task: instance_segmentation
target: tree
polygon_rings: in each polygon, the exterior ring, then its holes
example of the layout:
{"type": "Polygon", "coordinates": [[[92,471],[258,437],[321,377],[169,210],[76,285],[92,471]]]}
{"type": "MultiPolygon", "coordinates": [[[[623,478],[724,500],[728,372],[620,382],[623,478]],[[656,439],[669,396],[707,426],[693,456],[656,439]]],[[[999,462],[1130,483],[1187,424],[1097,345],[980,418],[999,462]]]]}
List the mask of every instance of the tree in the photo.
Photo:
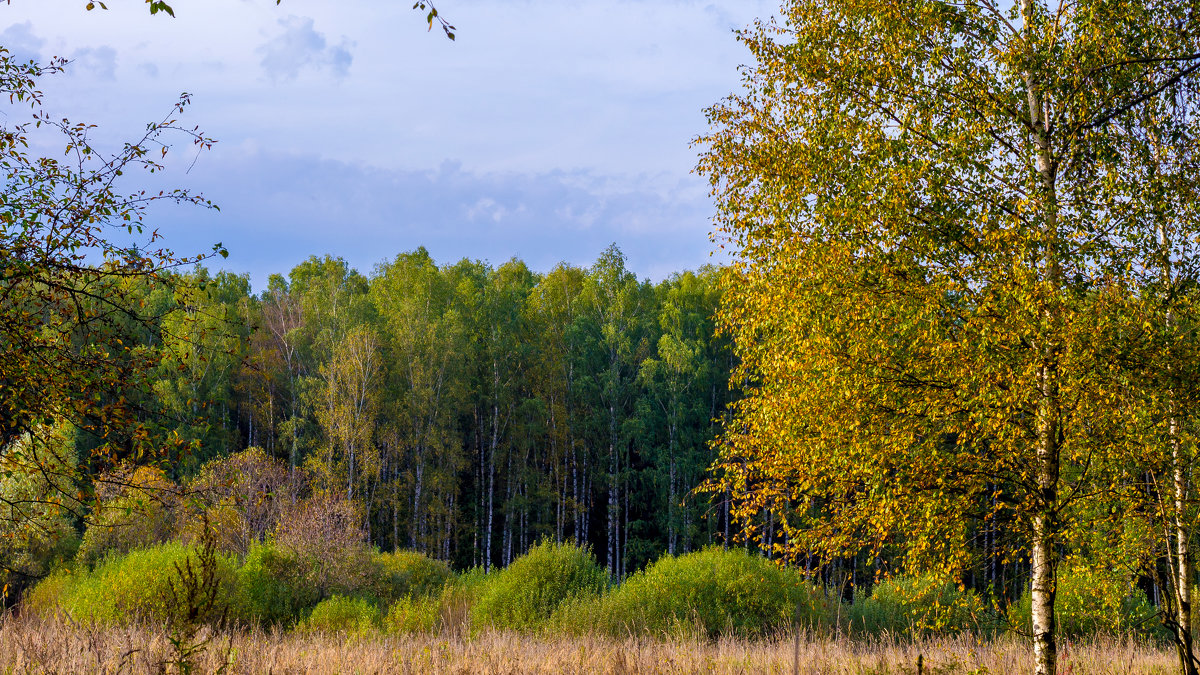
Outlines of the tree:
{"type": "Polygon", "coordinates": [[[74,424],[89,439],[90,451],[75,465],[82,476],[94,476],[123,458],[151,462],[169,448],[152,438],[147,425],[158,411],[144,408],[158,354],[141,343],[140,335],[160,333],[162,319],[146,302],[147,287],[171,287],[170,269],[226,252],[217,244],[209,254],[184,258],[161,246],[159,232],[146,224],[148,206],[163,201],[212,207],[211,203],[185,190],[154,193],[121,190],[135,170],[161,171],[174,134],[203,149],[212,143],[200,130],[181,127],[176,121],[189,102],[185,95],[165,119],[149,125],[144,136],[110,155],[91,145],[89,126],[51,118],[42,108],[38,80],[61,71],[65,62],[18,63],[0,46],[0,92],[32,108],[30,122],[4,122],[0,127],[0,271],[0,448],[7,471],[34,472],[46,470],[33,453],[16,452],[13,442],[43,444],[52,442],[47,432],[63,422],[74,424]],[[64,158],[39,156],[29,149],[53,134],[59,134],[66,150],[64,158]]]}
{"type": "MultiPolygon", "coordinates": [[[[404,455],[393,460],[394,482],[403,466],[408,490],[409,519],[408,546],[436,553],[449,547],[449,529],[455,521],[456,476],[463,462],[457,436],[458,407],[465,394],[462,387],[466,345],[463,314],[458,309],[459,280],[453,270],[439,270],[423,247],[380,266],[370,285],[370,298],[379,317],[388,355],[394,365],[389,386],[392,407],[388,414],[395,420],[396,453],[404,455]]],[[[398,538],[398,516],[393,514],[394,537],[398,538]]],[[[471,272],[460,267],[457,271],[467,277],[471,272]]]]}
{"type": "Polygon", "coordinates": [[[358,483],[367,483],[380,469],[378,455],[375,451],[374,438],[378,424],[383,367],[377,337],[368,327],[357,327],[349,332],[337,345],[328,363],[320,366],[321,386],[316,414],[326,437],[326,452],[317,458],[318,474],[324,479],[326,491],[335,491],[338,484],[344,484],[347,500],[362,499],[362,485],[357,496],[354,489],[358,483]]]}
{"type": "Polygon", "coordinates": [[[583,378],[581,353],[583,349],[579,318],[585,303],[581,300],[586,282],[585,270],[561,264],[539,280],[527,299],[526,310],[538,351],[530,366],[530,392],[541,404],[546,416],[547,444],[559,470],[559,495],[556,513],[556,542],[562,542],[569,521],[573,543],[580,546],[588,540],[590,501],[590,469],[588,448],[583,438],[579,380],[583,378]]]}
{"type": "Polygon", "coordinates": [[[594,318],[598,345],[603,354],[603,363],[596,375],[599,402],[606,414],[603,444],[607,444],[607,540],[606,565],[610,575],[623,579],[625,572],[626,550],[624,545],[628,538],[627,487],[624,474],[629,465],[626,457],[629,437],[626,428],[628,411],[632,406],[637,369],[645,351],[645,345],[641,344],[643,324],[646,318],[646,297],[649,291],[648,284],[640,284],[635,275],[626,268],[624,255],[614,243],[603,251],[590,271],[584,291],[594,318]],[[626,500],[625,509],[620,499],[624,496],[626,500]]]}
{"type": "Polygon", "coordinates": [[[713,335],[711,318],[716,306],[715,270],[709,268],[699,275],[689,272],[675,275],[660,286],[661,302],[657,317],[662,334],[658,338],[656,354],[642,362],[639,374],[648,397],[661,414],[667,434],[657,466],[666,468],[666,508],[662,511],[666,521],[667,554],[674,555],[691,551],[691,530],[696,514],[681,504],[684,494],[699,482],[699,473],[704,463],[700,458],[710,459],[703,450],[710,421],[715,415],[709,400],[709,383],[720,366],[707,351],[713,335]]]}
{"type": "MultiPolygon", "coordinates": [[[[1179,18],[1196,9],[1191,3],[1091,2],[916,2],[792,0],[784,6],[782,23],[760,24],[740,36],[758,62],[744,74],[745,91],[712,108],[701,170],[709,175],[719,203],[718,227],[737,250],[720,316],[743,363],[735,376],[749,388],[723,435],[717,476],[709,488],[733,491],[743,517],[769,510],[786,536],[777,546],[796,556],[815,549],[829,558],[867,548],[903,547],[910,565],[960,568],[968,562],[967,527],[1010,513],[1030,551],[1035,671],[1048,675],[1056,670],[1054,608],[1058,546],[1094,491],[1127,465],[1124,411],[1114,407],[1125,372],[1097,354],[1100,345],[1117,345],[1131,322],[1120,310],[1138,287],[1131,269],[1156,233],[1146,216],[1157,206],[1134,181],[1146,164],[1144,139],[1123,130],[1140,124],[1148,111],[1195,105],[1190,83],[1200,64],[1200,35],[1179,18]]],[[[1189,121],[1159,115],[1165,143],[1188,136],[1189,121]]],[[[1194,201],[1194,180],[1170,184],[1177,201],[1194,201]]]]}
{"type": "MultiPolygon", "coordinates": [[[[1150,483],[1134,494],[1132,511],[1143,505],[1136,497],[1150,497],[1151,507],[1140,512],[1157,515],[1154,529],[1165,534],[1152,549],[1167,560],[1166,597],[1161,614],[1176,643],[1182,672],[1195,675],[1200,662],[1194,654],[1192,617],[1193,551],[1197,504],[1190,481],[1197,462],[1194,410],[1200,379],[1197,369],[1195,288],[1200,271],[1196,267],[1200,242],[1190,235],[1200,218],[1188,187],[1196,173],[1197,137],[1175,122],[1190,109],[1177,99],[1172,106],[1148,107],[1128,121],[1123,131],[1138,138],[1143,155],[1135,187],[1153,206],[1144,213],[1144,226],[1155,234],[1141,245],[1141,293],[1134,313],[1141,327],[1133,370],[1138,374],[1129,406],[1146,408],[1141,428],[1148,432],[1136,449],[1150,483]]],[[[1158,555],[1147,555],[1152,576],[1158,578],[1158,555]]]]}
{"type": "MultiPolygon", "coordinates": [[[[188,464],[192,469],[216,454],[228,454],[233,450],[235,430],[228,428],[235,373],[244,353],[247,323],[240,314],[244,308],[240,301],[248,297],[249,278],[222,271],[211,278],[205,268],[198,266],[192,273],[169,277],[175,287],[168,310],[158,321],[159,333],[144,342],[156,342],[158,368],[152,384],[156,406],[164,412],[164,417],[156,426],[189,445],[191,452],[188,464]]],[[[177,474],[181,466],[172,470],[177,474]]]]}

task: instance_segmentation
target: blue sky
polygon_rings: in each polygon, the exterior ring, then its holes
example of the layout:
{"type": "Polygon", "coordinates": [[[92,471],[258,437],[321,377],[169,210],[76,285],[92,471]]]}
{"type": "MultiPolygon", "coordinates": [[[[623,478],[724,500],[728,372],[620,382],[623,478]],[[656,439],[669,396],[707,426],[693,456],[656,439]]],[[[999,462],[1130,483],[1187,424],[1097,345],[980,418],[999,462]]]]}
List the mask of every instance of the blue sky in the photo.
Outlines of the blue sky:
{"type": "Polygon", "coordinates": [[[248,273],[259,290],[270,272],[285,272],[309,254],[337,254],[365,273],[383,259],[424,244],[441,263],[468,257],[500,263],[516,255],[543,272],[561,260],[586,266],[611,242],[619,244],[637,274],[654,279],[710,262],[712,203],[704,180],[692,173],[697,151],[689,142],[707,129],[703,109],[739,88],[738,66],[750,58],[731,31],[776,11],[774,3],[755,0],[440,0],[438,9],[458,27],[455,43],[425,29],[423,17],[403,0],[216,0],[172,0],[177,17],[150,16],[141,0],[108,0],[109,11],[84,11],[84,0],[16,0],[0,6],[0,43],[24,57],[66,56],[74,60],[68,73],[43,83],[52,113],[98,124],[100,145],[134,138],[186,91],[194,101],[184,120],[220,141],[191,166],[192,152],[181,147],[165,180],[203,193],[222,207],[220,212],[172,207],[155,209],[151,221],[179,254],[205,250],[219,240],[231,251],[223,268],[248,273]]]}

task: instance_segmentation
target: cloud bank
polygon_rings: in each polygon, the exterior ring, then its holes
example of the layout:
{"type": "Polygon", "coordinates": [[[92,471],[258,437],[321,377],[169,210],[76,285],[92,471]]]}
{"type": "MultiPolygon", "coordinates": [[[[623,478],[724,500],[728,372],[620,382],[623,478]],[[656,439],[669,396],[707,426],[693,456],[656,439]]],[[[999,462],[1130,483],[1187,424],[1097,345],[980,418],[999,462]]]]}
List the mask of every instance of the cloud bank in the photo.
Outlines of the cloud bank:
{"type": "Polygon", "coordinates": [[[547,271],[560,261],[588,266],[607,244],[615,242],[626,252],[631,270],[655,280],[708,263],[710,205],[697,178],[681,180],[667,176],[605,176],[583,171],[474,173],[450,161],[432,170],[388,170],[304,156],[251,153],[202,158],[185,182],[219,204],[220,212],[170,207],[157,210],[155,222],[180,254],[206,250],[220,237],[231,253],[223,267],[250,274],[256,288],[263,288],[268,274],[285,272],[309,255],[340,255],[364,273],[395,254],[424,246],[442,263],[465,257],[499,264],[516,255],[536,270],[547,271]]]}

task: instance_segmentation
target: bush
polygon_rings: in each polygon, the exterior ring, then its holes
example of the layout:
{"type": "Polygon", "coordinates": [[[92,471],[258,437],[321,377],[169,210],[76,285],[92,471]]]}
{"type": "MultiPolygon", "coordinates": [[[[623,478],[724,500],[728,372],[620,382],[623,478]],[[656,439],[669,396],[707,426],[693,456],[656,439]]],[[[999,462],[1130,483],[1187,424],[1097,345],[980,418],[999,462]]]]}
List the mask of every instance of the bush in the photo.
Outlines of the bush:
{"type": "Polygon", "coordinates": [[[453,578],[443,589],[439,599],[439,625],[441,632],[457,635],[463,635],[471,631],[473,610],[481,592],[489,578],[482,569],[477,567],[464,572],[453,578]]]}
{"type": "MultiPolygon", "coordinates": [[[[1063,565],[1059,569],[1055,609],[1056,623],[1060,636],[1075,637],[1104,633],[1115,635],[1127,633],[1139,633],[1145,635],[1157,635],[1163,630],[1158,620],[1156,611],[1141,590],[1137,588],[1124,576],[1079,565],[1063,565]]],[[[1031,595],[1028,591],[1007,609],[1009,624],[1013,629],[1027,634],[1032,632],[1031,607],[1031,595]]]]}
{"type": "Polygon", "coordinates": [[[294,588],[314,589],[319,601],[334,595],[357,595],[372,584],[371,550],[366,545],[362,516],[357,503],[336,494],[331,494],[304,499],[286,508],[274,531],[274,545],[294,561],[286,580],[294,588]]]}
{"type": "Polygon", "coordinates": [[[988,630],[995,627],[994,613],[987,609],[979,596],[971,590],[962,590],[952,579],[933,574],[919,574],[892,577],[877,584],[869,596],[861,595],[850,609],[851,628],[873,633],[886,631],[916,635],[929,632],[958,632],[966,630],[988,630]]]}
{"type": "Polygon", "coordinates": [[[197,542],[207,528],[217,549],[222,552],[242,556],[248,552],[249,545],[246,533],[245,519],[230,499],[225,499],[214,504],[206,502],[202,499],[188,499],[176,511],[176,539],[190,545],[197,542]]]}
{"type": "Polygon", "coordinates": [[[454,576],[450,566],[444,562],[432,559],[421,553],[413,551],[398,551],[390,553],[374,553],[371,559],[375,579],[372,585],[374,594],[382,600],[392,601],[411,596],[420,597],[439,594],[443,588],[454,576]]]}
{"type": "Polygon", "coordinates": [[[21,601],[21,611],[37,616],[46,617],[52,617],[61,610],[62,604],[72,591],[77,577],[69,569],[60,568],[47,576],[26,592],[21,601]]]}
{"type": "Polygon", "coordinates": [[[200,509],[207,509],[209,521],[217,525],[221,548],[244,556],[254,543],[262,541],[277,525],[287,505],[292,503],[295,490],[286,465],[257,447],[251,447],[236,454],[207,462],[188,486],[190,492],[198,496],[190,512],[180,519],[178,530],[184,541],[190,540],[196,529],[200,509]]]}
{"type": "MultiPolygon", "coordinates": [[[[109,557],[92,569],[81,568],[52,575],[32,590],[26,601],[26,608],[36,613],[49,614],[59,608],[78,621],[125,624],[141,621],[167,622],[177,609],[174,596],[182,591],[177,565],[182,568],[189,557],[195,562],[195,553],[182,544],[173,542],[109,557]]],[[[236,598],[236,562],[229,557],[219,556],[217,562],[218,598],[236,598]]]]}
{"type": "Polygon", "coordinates": [[[383,620],[383,628],[390,633],[406,634],[415,633],[429,633],[441,629],[443,625],[443,598],[436,596],[405,596],[391,604],[383,620]]]}
{"type": "Polygon", "coordinates": [[[295,624],[307,609],[314,606],[320,599],[315,589],[303,585],[301,576],[296,573],[296,560],[270,542],[253,545],[246,556],[243,565],[237,572],[237,597],[231,608],[231,617],[245,624],[278,624],[287,626],[295,624]]]}
{"type": "Polygon", "coordinates": [[[472,610],[473,618],[481,623],[499,628],[526,630],[540,628],[564,601],[597,595],[606,586],[606,573],[596,562],[589,550],[575,546],[544,541],[516,560],[506,568],[485,578],[478,590],[477,600],[472,610]]]}
{"type": "Polygon", "coordinates": [[[555,623],[565,631],[577,633],[603,632],[615,637],[637,634],[715,638],[723,634],[746,636],[759,635],[791,625],[798,618],[802,625],[815,625],[829,620],[831,604],[820,591],[796,571],[783,568],[764,558],[739,550],[727,550],[711,547],[698,552],[676,557],[663,557],[602,597],[569,604],[555,618],[555,623]]]}
{"type": "Polygon", "coordinates": [[[380,610],[370,599],[347,597],[335,595],[316,605],[303,625],[306,629],[331,632],[351,632],[358,633],[370,631],[378,626],[380,610]]]}
{"type": "MultiPolygon", "coordinates": [[[[18,598],[38,580],[75,557],[80,545],[80,539],[66,517],[58,514],[41,514],[24,522],[0,522],[0,539],[5,543],[0,548],[0,607],[8,606],[11,601],[18,598]]],[[[7,499],[7,495],[0,486],[0,497],[7,499]]]]}

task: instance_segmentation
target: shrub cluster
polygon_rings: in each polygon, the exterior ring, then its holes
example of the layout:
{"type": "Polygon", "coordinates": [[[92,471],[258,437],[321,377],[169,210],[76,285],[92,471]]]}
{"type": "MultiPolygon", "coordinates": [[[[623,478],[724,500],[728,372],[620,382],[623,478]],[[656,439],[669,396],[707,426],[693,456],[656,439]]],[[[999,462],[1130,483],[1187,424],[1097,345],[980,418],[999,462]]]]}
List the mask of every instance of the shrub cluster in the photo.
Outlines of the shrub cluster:
{"type": "MultiPolygon", "coordinates": [[[[209,553],[218,550],[216,579],[222,606],[219,616],[244,625],[270,625],[321,631],[459,632],[489,629],[712,639],[722,635],[761,636],[798,626],[817,629],[838,623],[856,632],[918,635],[934,632],[1029,630],[1029,594],[1001,613],[945,577],[926,574],[890,577],[847,606],[798,572],[741,549],[708,548],[681,556],[666,556],[614,586],[588,548],[542,541],[501,571],[454,573],[447,564],[413,551],[379,552],[367,546],[361,507],[340,493],[306,494],[281,462],[254,448],[203,466],[197,476],[180,487],[159,470],[145,467],[118,468],[99,477],[87,529],[80,545],[70,511],[49,496],[71,492],[69,464],[73,441],[48,433],[47,442],[35,446],[13,445],[8,452],[54,451],[62,456],[62,476],[21,480],[0,476],[0,496],[14,504],[30,504],[39,527],[25,530],[0,529],[10,544],[0,554],[9,571],[2,579],[12,586],[14,573],[45,578],[25,596],[24,609],[39,614],[66,612],[77,620],[111,623],[172,621],[172,599],[180,595],[180,571],[198,558],[191,545],[203,530],[209,553]]],[[[1161,635],[1154,608],[1126,578],[1077,565],[1064,565],[1060,574],[1057,611],[1060,630],[1069,637],[1099,632],[1161,635]]]]}
{"type": "Polygon", "coordinates": [[[73,433],[65,427],[43,427],[21,437],[0,451],[0,463],[6,470],[0,474],[0,561],[0,599],[6,607],[34,582],[45,576],[58,565],[76,555],[80,542],[72,521],[80,506],[75,497],[79,491],[74,475],[76,465],[73,433]],[[37,465],[39,470],[24,470],[31,465],[37,465]]]}
{"type": "Polygon", "coordinates": [[[442,561],[432,559],[418,552],[404,550],[387,553],[376,553],[372,556],[371,567],[375,575],[370,584],[375,596],[385,601],[395,601],[411,596],[421,597],[438,594],[455,577],[449,565],[442,561]]]}
{"type": "Polygon", "coordinates": [[[598,631],[615,636],[634,634],[715,638],[723,633],[744,636],[760,635],[782,629],[795,623],[811,627],[829,622],[833,602],[795,570],[783,568],[768,560],[741,550],[710,547],[701,551],[677,557],[664,557],[602,596],[568,605],[556,618],[558,626],[570,632],[583,633],[598,631]]]}
{"type": "Polygon", "coordinates": [[[287,508],[297,500],[297,484],[284,463],[255,446],[241,452],[206,463],[195,477],[187,483],[187,507],[178,519],[177,532],[184,541],[193,541],[206,514],[208,521],[217,525],[218,545],[224,551],[244,556],[254,544],[263,540],[277,527],[287,508]]]}
{"type": "Polygon", "coordinates": [[[569,545],[543,541],[505,568],[485,579],[478,590],[472,616],[480,623],[498,628],[525,630],[541,628],[564,602],[577,602],[597,596],[606,585],[607,575],[587,549],[569,545]]]}
{"type": "Polygon", "coordinates": [[[876,584],[869,595],[862,594],[850,608],[850,628],[870,633],[883,633],[919,635],[933,632],[990,631],[996,627],[995,615],[975,592],[961,589],[954,580],[933,573],[892,577],[876,584]]]}
{"type": "MultiPolygon", "coordinates": [[[[1056,599],[1055,620],[1061,635],[1075,637],[1100,633],[1115,635],[1130,633],[1161,637],[1165,637],[1155,609],[1142,590],[1132,585],[1121,575],[1083,565],[1062,565],[1059,570],[1056,599]]],[[[1031,595],[1027,592],[1007,609],[1008,623],[1016,630],[1028,634],[1032,629],[1031,595]]]]}
{"type": "MultiPolygon", "coordinates": [[[[24,599],[26,611],[49,615],[62,610],[76,620],[103,623],[126,623],[142,621],[168,622],[176,609],[175,596],[181,589],[177,570],[191,557],[195,562],[195,552],[180,542],[169,542],[106,558],[93,568],[82,567],[75,571],[63,567],[35,587],[24,599]]],[[[233,599],[239,596],[236,559],[222,555],[218,560],[219,597],[233,599]]]]}
{"type": "Polygon", "coordinates": [[[78,555],[84,562],[95,563],[109,553],[123,553],[172,540],[175,533],[177,513],[180,507],[180,490],[160,469],[142,466],[131,468],[119,468],[102,474],[97,481],[96,499],[78,555]]]}
{"type": "Polygon", "coordinates": [[[378,627],[380,619],[380,608],[369,599],[361,597],[347,597],[335,595],[316,604],[303,625],[306,629],[333,632],[348,632],[357,633],[366,632],[378,627]]]}

